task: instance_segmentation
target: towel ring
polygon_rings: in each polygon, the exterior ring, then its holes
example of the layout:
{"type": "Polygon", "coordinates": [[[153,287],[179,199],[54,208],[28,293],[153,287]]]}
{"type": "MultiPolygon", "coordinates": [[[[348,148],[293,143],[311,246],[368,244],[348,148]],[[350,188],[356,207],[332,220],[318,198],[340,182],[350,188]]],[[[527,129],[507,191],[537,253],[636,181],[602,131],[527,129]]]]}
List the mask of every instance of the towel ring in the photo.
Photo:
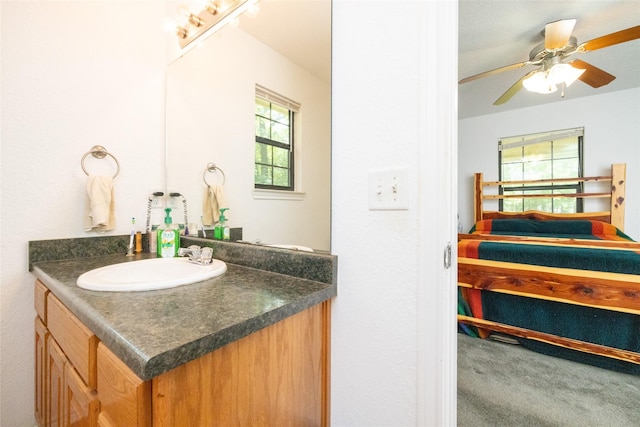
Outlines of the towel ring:
{"type": "Polygon", "coordinates": [[[116,164],[116,172],[113,177],[114,180],[118,176],[120,169],[120,165],[118,161],[115,156],[108,152],[105,147],[98,145],[91,147],[91,150],[84,154],[81,160],[81,165],[82,169],[87,176],[89,175],[85,167],[85,160],[90,153],[94,158],[102,159],[107,156],[109,156],[114,160],[116,164]]]}
{"type": "Polygon", "coordinates": [[[222,175],[222,183],[224,186],[226,178],[224,173],[223,170],[218,167],[213,163],[208,163],[203,173],[203,178],[204,182],[207,186],[211,185],[206,181],[207,172],[211,173],[220,172],[222,175]]]}

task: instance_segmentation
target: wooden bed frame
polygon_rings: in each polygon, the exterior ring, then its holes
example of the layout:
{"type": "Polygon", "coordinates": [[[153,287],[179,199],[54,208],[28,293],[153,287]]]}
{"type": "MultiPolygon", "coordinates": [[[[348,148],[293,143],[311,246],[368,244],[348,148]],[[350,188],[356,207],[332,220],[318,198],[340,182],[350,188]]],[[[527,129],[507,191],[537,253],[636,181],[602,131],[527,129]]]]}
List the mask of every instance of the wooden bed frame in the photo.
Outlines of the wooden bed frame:
{"type": "MultiPolygon", "coordinates": [[[[614,164],[611,176],[603,176],[557,180],[484,182],[480,173],[475,175],[475,220],[502,218],[556,219],[583,219],[598,220],[610,223],[622,230],[624,221],[624,197],[626,168],[624,164],[614,164]],[[546,197],[542,195],[527,196],[483,195],[483,187],[507,184],[566,182],[578,181],[611,181],[611,193],[589,193],[556,195],[560,197],[611,197],[610,211],[578,214],[552,214],[535,211],[520,213],[508,213],[482,210],[482,200],[515,197],[546,197]]],[[[504,262],[482,260],[458,257],[458,286],[597,308],[640,315],[640,276],[636,275],[536,266],[504,262]]],[[[463,315],[457,315],[460,322],[484,329],[629,362],[640,364],[640,353],[609,347],[463,315]]],[[[531,242],[545,244],[634,249],[640,250],[640,242],[585,240],[554,238],[502,236],[485,234],[459,234],[459,241],[469,239],[531,242]]]]}
{"type": "Polygon", "coordinates": [[[475,222],[485,219],[508,218],[553,219],[583,219],[598,220],[611,224],[624,231],[624,211],[626,172],[626,164],[612,164],[611,175],[575,178],[533,180],[511,181],[483,181],[483,173],[475,173],[474,212],[475,222]],[[485,211],[482,204],[486,200],[494,200],[514,198],[549,198],[549,195],[540,194],[520,195],[504,195],[496,194],[488,195],[484,194],[484,187],[498,187],[504,185],[528,184],[541,185],[561,184],[569,182],[611,182],[611,192],[593,193],[553,194],[553,198],[610,198],[610,211],[568,214],[555,214],[537,211],[529,211],[517,213],[513,213],[494,211],[485,211]]]}

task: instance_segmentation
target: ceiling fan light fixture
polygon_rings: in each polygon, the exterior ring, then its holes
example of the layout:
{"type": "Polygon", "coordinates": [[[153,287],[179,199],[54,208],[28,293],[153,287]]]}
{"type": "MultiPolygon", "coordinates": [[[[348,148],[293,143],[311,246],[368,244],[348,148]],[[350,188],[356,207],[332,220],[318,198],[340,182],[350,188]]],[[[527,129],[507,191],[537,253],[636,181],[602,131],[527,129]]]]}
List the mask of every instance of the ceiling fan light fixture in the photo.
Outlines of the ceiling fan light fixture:
{"type": "Polygon", "coordinates": [[[544,41],[533,48],[529,53],[529,60],[489,70],[461,79],[458,83],[463,84],[485,77],[531,65],[540,68],[529,72],[523,76],[510,87],[495,101],[493,105],[501,105],[507,102],[519,91],[524,87],[527,91],[543,94],[556,93],[559,85],[564,99],[564,89],[570,86],[578,79],[592,88],[598,88],[612,82],[617,77],[579,59],[567,60],[571,56],[578,53],[584,53],[635,40],[640,39],[640,25],[612,33],[578,44],[577,38],[571,34],[576,23],[576,19],[563,19],[546,24],[543,31],[544,41]]]}
{"type": "Polygon", "coordinates": [[[534,73],[523,81],[522,83],[525,88],[530,91],[542,94],[548,94],[556,92],[558,85],[564,85],[564,87],[568,87],[580,77],[586,70],[576,68],[567,63],[557,63],[546,71],[541,70],[534,73]]]}
{"type": "Polygon", "coordinates": [[[580,77],[585,71],[584,69],[579,69],[575,68],[569,64],[565,63],[560,63],[553,66],[549,71],[548,75],[548,79],[557,85],[564,83],[567,88],[580,77]]]}
{"type": "Polygon", "coordinates": [[[557,87],[548,77],[548,72],[542,71],[538,71],[533,74],[527,78],[523,80],[522,85],[529,91],[534,92],[542,94],[548,94],[553,93],[557,91],[557,87]]]}

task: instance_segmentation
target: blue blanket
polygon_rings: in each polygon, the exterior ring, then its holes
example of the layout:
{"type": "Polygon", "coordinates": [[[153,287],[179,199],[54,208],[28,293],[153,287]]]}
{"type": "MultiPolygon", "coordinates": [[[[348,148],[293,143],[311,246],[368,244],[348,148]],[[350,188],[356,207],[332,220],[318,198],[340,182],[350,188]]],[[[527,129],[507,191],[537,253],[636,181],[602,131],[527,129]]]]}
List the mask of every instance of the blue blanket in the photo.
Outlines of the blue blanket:
{"type": "Polygon", "coordinates": [[[470,229],[470,234],[489,234],[504,235],[550,237],[563,238],[587,239],[610,240],[621,240],[634,241],[615,226],[600,221],[586,220],[540,220],[518,219],[493,219],[479,221],[470,229]]]}

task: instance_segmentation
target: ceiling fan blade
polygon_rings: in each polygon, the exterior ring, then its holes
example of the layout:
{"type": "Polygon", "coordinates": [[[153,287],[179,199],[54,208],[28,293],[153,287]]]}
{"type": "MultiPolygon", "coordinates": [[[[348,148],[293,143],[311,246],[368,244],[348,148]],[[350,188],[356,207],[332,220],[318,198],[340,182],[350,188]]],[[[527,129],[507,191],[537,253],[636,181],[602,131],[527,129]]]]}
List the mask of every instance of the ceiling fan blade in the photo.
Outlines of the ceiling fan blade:
{"type": "Polygon", "coordinates": [[[594,66],[579,59],[574,60],[569,62],[572,67],[579,69],[584,69],[586,70],[578,79],[591,86],[597,88],[608,84],[616,78],[616,77],[610,74],[605,71],[594,66]]]}
{"type": "Polygon", "coordinates": [[[510,65],[484,72],[465,78],[459,81],[459,84],[463,84],[480,78],[485,77],[507,71],[520,68],[524,66],[533,64],[529,61],[519,63],[510,65]]]}
{"type": "Polygon", "coordinates": [[[544,32],[545,38],[545,48],[550,50],[557,49],[564,47],[568,42],[576,23],[576,19],[567,19],[553,22],[546,24],[544,32]]]}
{"type": "Polygon", "coordinates": [[[583,52],[587,52],[611,46],[617,44],[633,40],[640,38],[640,26],[637,26],[616,32],[590,40],[581,44],[577,50],[583,52]]]}
{"type": "Polygon", "coordinates": [[[533,70],[522,77],[513,85],[501,96],[495,101],[493,105],[500,105],[505,103],[511,99],[523,86],[523,81],[538,70],[533,70]]]}

